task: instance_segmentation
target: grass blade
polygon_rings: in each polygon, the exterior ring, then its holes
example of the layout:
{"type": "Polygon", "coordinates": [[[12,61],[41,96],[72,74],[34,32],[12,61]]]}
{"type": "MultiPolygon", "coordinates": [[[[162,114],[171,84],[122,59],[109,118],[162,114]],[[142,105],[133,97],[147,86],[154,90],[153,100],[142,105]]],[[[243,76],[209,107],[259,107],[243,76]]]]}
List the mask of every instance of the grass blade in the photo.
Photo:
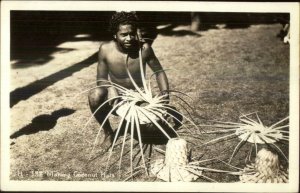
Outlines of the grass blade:
{"type": "Polygon", "coordinates": [[[132,178],[140,172],[142,170],[140,170],[136,171],[135,173],[133,173],[128,177],[123,181],[125,182],[131,178],[132,178]]]}
{"type": "MultiPolygon", "coordinates": [[[[130,162],[131,176],[133,176],[133,159],[132,161],[133,157],[133,143],[134,137],[133,139],[134,131],[134,118],[133,116],[129,116],[131,117],[130,123],[131,121],[131,138],[130,153],[130,162]]],[[[133,108],[132,108],[132,111],[136,110],[133,108]]],[[[135,112],[131,112],[133,113],[135,112]]]]}
{"type": "Polygon", "coordinates": [[[106,166],[105,174],[107,171],[108,166],[113,150],[118,137],[119,133],[121,129],[121,127],[124,121],[126,116],[130,109],[129,107],[126,111],[125,116],[122,117],[117,129],[112,145],[111,149],[110,150],[106,166]]]}
{"type": "MultiPolygon", "coordinates": [[[[128,131],[129,125],[130,122],[128,121],[127,120],[125,128],[123,141],[122,145],[121,154],[120,153],[121,157],[120,155],[119,170],[119,176],[120,174],[121,165],[122,161],[122,157],[124,149],[126,137],[128,131]]],[[[132,105],[129,110],[130,112],[132,107],[132,105]]]]}
{"type": "Polygon", "coordinates": [[[278,146],[273,143],[270,145],[272,145],[283,155],[285,159],[289,162],[289,160],[283,152],[278,146]]]}
{"type": "Polygon", "coordinates": [[[205,131],[205,134],[209,134],[220,133],[225,133],[234,131],[238,130],[235,128],[233,129],[227,129],[223,130],[211,131],[205,131]]]}
{"type": "MultiPolygon", "coordinates": [[[[171,94],[171,96],[173,96],[177,98],[190,108],[193,112],[195,112],[194,108],[186,101],[180,97],[174,94],[171,94]]],[[[188,110],[185,110],[189,113],[187,114],[190,114],[188,110]]],[[[181,106],[183,107],[182,104],[181,106]]]]}
{"type": "Polygon", "coordinates": [[[182,116],[192,124],[197,130],[198,132],[199,129],[197,125],[187,117],[181,113],[165,105],[163,105],[165,108],[170,110],[176,113],[177,113],[182,116]]]}
{"type": "Polygon", "coordinates": [[[196,169],[206,171],[208,171],[220,173],[229,173],[229,174],[233,172],[231,171],[221,170],[209,168],[197,166],[189,165],[185,167],[187,168],[196,169]]]}
{"type": "Polygon", "coordinates": [[[190,97],[190,96],[183,92],[175,90],[170,90],[169,88],[168,92],[173,93],[171,92],[178,93],[179,93],[189,98],[193,101],[194,101],[193,98],[190,97]]]}
{"type": "Polygon", "coordinates": [[[96,136],[96,139],[95,139],[93,147],[91,151],[89,161],[91,158],[92,152],[93,152],[98,138],[102,129],[104,124],[105,124],[109,117],[115,109],[119,107],[121,103],[121,102],[119,103],[112,108],[107,115],[106,118],[105,118],[100,126],[100,128],[96,136]]]}
{"type": "Polygon", "coordinates": [[[184,182],[185,182],[177,166],[176,169],[176,170],[180,177],[183,183],[184,182]]]}
{"type": "Polygon", "coordinates": [[[235,148],[228,162],[229,163],[230,163],[233,157],[237,151],[239,146],[243,143],[246,143],[246,139],[247,141],[248,139],[249,138],[251,133],[247,133],[249,134],[246,134],[244,138],[240,140],[240,141],[235,148]]]}
{"type": "Polygon", "coordinates": [[[273,128],[277,125],[283,122],[288,119],[289,119],[289,116],[285,118],[270,126],[269,128],[273,128]]]}
{"type": "MultiPolygon", "coordinates": [[[[277,128],[272,128],[272,130],[278,130],[289,127],[289,125],[283,125],[285,126],[275,127],[277,128]]],[[[281,130],[280,132],[282,132],[281,130]]]]}
{"type": "MultiPolygon", "coordinates": [[[[89,120],[88,120],[83,128],[83,130],[85,130],[87,126],[98,111],[107,103],[115,99],[120,98],[119,95],[118,97],[114,97],[112,98],[107,100],[98,107],[93,113],[90,117],[89,120]]],[[[122,105],[119,103],[123,103],[123,101],[120,101],[118,104],[122,105]]]]}
{"type": "Polygon", "coordinates": [[[153,77],[155,75],[160,72],[164,72],[169,70],[171,69],[160,69],[162,70],[158,70],[154,72],[150,75],[149,79],[150,81],[153,77]]]}
{"type": "Polygon", "coordinates": [[[143,162],[145,169],[146,174],[149,175],[147,169],[145,162],[143,151],[142,144],[141,133],[140,128],[139,121],[137,113],[137,110],[135,110],[134,115],[135,122],[136,126],[137,134],[138,134],[138,138],[140,146],[141,154],[143,162]]]}
{"type": "Polygon", "coordinates": [[[218,140],[222,139],[235,135],[235,133],[231,133],[233,134],[226,135],[212,140],[201,145],[200,146],[206,145],[213,142],[220,141],[218,140]]]}
{"type": "Polygon", "coordinates": [[[152,97],[151,89],[150,86],[148,90],[145,77],[145,71],[142,58],[142,48],[140,48],[139,51],[139,58],[140,70],[141,74],[142,82],[146,95],[149,95],[149,98],[153,98],[152,97]]]}
{"type": "Polygon", "coordinates": [[[126,70],[129,77],[131,81],[131,82],[140,95],[146,100],[144,101],[148,101],[147,98],[143,92],[137,84],[131,75],[131,73],[129,71],[128,63],[129,55],[127,55],[126,60],[126,70]]]}

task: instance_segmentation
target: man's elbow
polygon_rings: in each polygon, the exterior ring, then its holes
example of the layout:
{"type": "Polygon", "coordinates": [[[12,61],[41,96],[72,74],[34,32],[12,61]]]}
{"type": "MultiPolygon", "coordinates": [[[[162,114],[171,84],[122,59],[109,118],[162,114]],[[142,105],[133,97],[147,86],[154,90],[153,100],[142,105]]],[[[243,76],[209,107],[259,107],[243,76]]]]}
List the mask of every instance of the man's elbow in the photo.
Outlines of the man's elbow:
{"type": "Polygon", "coordinates": [[[109,84],[108,79],[106,78],[101,77],[97,77],[97,85],[99,86],[109,84]]]}

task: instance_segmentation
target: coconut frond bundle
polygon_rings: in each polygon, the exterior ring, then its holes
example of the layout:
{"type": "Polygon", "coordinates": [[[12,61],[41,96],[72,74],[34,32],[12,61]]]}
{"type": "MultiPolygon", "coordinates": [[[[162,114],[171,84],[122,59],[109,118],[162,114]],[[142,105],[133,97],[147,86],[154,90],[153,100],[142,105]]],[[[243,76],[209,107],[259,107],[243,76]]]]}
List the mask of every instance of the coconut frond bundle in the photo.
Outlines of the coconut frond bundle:
{"type": "MultiPolygon", "coordinates": [[[[121,149],[119,165],[119,171],[120,171],[126,136],[130,134],[130,146],[131,150],[130,155],[131,175],[133,175],[133,152],[134,132],[137,136],[144,169],[148,174],[142,148],[143,145],[142,140],[142,125],[151,123],[160,132],[168,139],[172,139],[164,127],[166,126],[172,130],[178,138],[179,135],[167,117],[170,117],[178,122],[185,128],[190,129],[183,123],[184,119],[194,126],[198,131],[198,126],[188,117],[176,110],[170,107],[166,102],[166,94],[162,95],[154,95],[151,86],[151,78],[156,72],[150,76],[150,78],[146,81],[142,58],[142,52],[140,48],[139,52],[142,87],[139,87],[133,78],[130,72],[129,73],[128,62],[129,57],[127,54],[126,62],[126,71],[135,89],[136,90],[129,89],[107,80],[99,80],[96,82],[102,82],[101,86],[97,86],[82,92],[83,93],[95,88],[104,87],[106,88],[113,87],[118,90],[119,96],[107,100],[97,108],[85,125],[85,129],[93,117],[104,105],[115,99],[119,99],[118,104],[113,107],[102,123],[98,132],[91,152],[93,152],[103,126],[110,117],[112,113],[116,112],[121,118],[118,124],[108,158],[106,169],[108,167],[113,150],[120,132],[123,128],[124,136],[121,149]],[[182,121],[172,114],[176,113],[183,117],[182,121]],[[122,126],[125,125],[125,128],[122,126]]],[[[178,95],[174,94],[178,98],[188,104],[185,100],[178,95]]],[[[182,93],[178,91],[174,91],[174,93],[182,93]]]]}
{"type": "Polygon", "coordinates": [[[281,124],[289,119],[289,116],[283,119],[268,127],[263,124],[257,113],[255,113],[257,121],[249,117],[249,115],[253,115],[254,113],[249,114],[240,116],[240,123],[230,122],[226,122],[216,121],[217,124],[211,125],[201,125],[205,127],[210,127],[211,129],[210,131],[206,131],[203,133],[210,134],[220,134],[223,136],[210,140],[202,145],[206,145],[224,140],[228,140],[232,138],[237,138],[240,140],[235,147],[231,156],[228,163],[230,163],[232,159],[236,154],[241,147],[247,143],[251,143],[251,147],[247,157],[250,161],[252,149],[254,143],[256,155],[257,153],[258,145],[262,145],[265,144],[270,146],[275,149],[288,161],[287,156],[283,152],[278,145],[274,144],[277,142],[282,142],[284,143],[289,141],[289,135],[288,124],[279,126],[281,124]]]}
{"type": "Polygon", "coordinates": [[[216,172],[232,174],[236,175],[235,172],[228,171],[198,166],[203,162],[209,161],[214,159],[198,161],[189,162],[191,161],[188,158],[188,152],[187,143],[184,139],[180,138],[173,138],[168,141],[166,148],[165,154],[165,158],[156,160],[155,162],[151,164],[151,173],[161,180],[169,182],[189,182],[197,180],[200,177],[204,178],[210,181],[216,182],[215,180],[208,177],[202,173],[206,171],[212,172],[216,172]]]}
{"type": "Polygon", "coordinates": [[[244,183],[288,183],[288,172],[284,170],[282,164],[281,166],[278,157],[278,155],[270,151],[263,148],[258,153],[254,163],[249,164],[245,167],[241,173],[240,177],[240,181],[244,183]]]}

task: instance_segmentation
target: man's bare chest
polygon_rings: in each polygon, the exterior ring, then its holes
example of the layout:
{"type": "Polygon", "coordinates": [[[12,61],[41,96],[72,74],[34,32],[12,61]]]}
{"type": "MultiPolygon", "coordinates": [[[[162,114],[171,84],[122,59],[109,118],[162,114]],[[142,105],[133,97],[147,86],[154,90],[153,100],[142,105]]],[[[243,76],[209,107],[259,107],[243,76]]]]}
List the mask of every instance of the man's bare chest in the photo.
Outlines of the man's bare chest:
{"type": "MultiPolygon", "coordinates": [[[[120,76],[127,76],[127,67],[131,74],[140,74],[140,60],[138,56],[129,56],[125,54],[109,54],[111,55],[107,56],[106,61],[107,64],[109,69],[109,73],[112,74],[117,77],[120,76]]],[[[145,65],[145,63],[143,60],[143,65],[145,65]]]]}

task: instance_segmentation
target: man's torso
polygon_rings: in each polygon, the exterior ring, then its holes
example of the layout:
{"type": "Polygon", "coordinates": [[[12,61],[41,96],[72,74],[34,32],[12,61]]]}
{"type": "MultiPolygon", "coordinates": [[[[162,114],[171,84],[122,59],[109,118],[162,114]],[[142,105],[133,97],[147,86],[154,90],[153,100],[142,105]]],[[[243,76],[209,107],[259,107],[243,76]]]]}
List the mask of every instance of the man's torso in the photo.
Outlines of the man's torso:
{"type": "MultiPolygon", "coordinates": [[[[131,88],[134,89],[132,82],[129,77],[127,71],[127,67],[129,71],[134,80],[138,85],[138,86],[142,86],[141,71],[140,66],[140,62],[138,50],[135,52],[131,54],[122,53],[122,52],[118,50],[114,42],[113,41],[103,45],[102,48],[103,51],[102,56],[104,57],[104,61],[108,67],[109,72],[109,76],[112,82],[118,84],[127,88],[131,88]]],[[[145,70],[146,59],[144,58],[146,58],[145,54],[142,54],[143,67],[145,70]]]]}

